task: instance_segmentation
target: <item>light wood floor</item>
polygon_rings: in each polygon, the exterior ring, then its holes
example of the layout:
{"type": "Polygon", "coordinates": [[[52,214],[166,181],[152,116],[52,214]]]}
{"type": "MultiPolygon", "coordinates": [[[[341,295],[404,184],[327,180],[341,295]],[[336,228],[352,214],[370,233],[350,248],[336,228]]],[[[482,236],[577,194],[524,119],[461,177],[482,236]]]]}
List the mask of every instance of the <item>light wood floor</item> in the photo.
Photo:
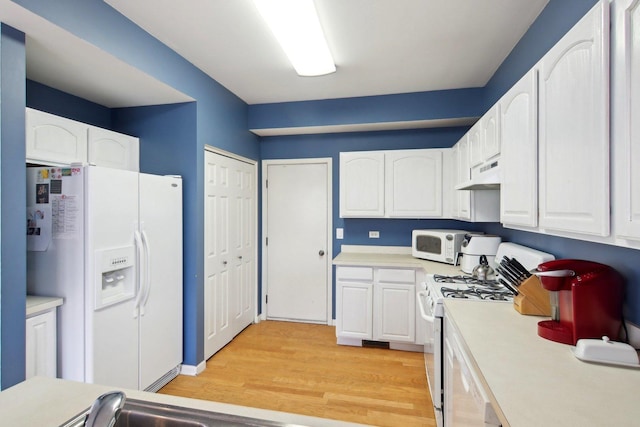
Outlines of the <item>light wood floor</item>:
{"type": "Polygon", "coordinates": [[[330,326],[285,322],[265,321],[248,327],[227,346],[207,361],[206,370],[196,377],[180,376],[159,391],[161,393],[301,414],[379,426],[436,426],[426,381],[423,354],[382,349],[341,346],[336,345],[335,328],[330,326]]]}

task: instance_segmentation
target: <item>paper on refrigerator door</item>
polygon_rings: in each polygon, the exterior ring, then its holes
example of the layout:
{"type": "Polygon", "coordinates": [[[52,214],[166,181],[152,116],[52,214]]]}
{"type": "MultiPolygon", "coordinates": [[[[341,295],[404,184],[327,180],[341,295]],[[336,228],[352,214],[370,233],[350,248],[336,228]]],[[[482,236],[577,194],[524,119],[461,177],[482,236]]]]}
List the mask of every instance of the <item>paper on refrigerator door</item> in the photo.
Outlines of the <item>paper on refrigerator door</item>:
{"type": "Polygon", "coordinates": [[[27,250],[32,251],[46,251],[51,240],[52,230],[52,219],[51,204],[38,204],[27,208],[27,250]]]}
{"type": "Polygon", "coordinates": [[[78,225],[81,218],[79,218],[80,213],[78,203],[78,196],[66,194],[51,195],[52,223],[52,235],[54,239],[70,239],[75,238],[78,231],[78,225]]]}

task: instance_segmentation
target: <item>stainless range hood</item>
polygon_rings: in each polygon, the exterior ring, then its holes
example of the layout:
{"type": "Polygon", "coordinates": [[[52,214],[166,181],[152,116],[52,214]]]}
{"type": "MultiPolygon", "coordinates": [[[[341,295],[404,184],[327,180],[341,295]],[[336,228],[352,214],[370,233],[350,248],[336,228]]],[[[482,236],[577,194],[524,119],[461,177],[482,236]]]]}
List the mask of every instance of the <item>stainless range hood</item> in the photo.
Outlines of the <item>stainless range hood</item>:
{"type": "Polygon", "coordinates": [[[454,187],[457,190],[495,190],[500,189],[501,180],[500,159],[498,158],[476,166],[471,169],[471,178],[469,181],[459,184],[454,187]]]}

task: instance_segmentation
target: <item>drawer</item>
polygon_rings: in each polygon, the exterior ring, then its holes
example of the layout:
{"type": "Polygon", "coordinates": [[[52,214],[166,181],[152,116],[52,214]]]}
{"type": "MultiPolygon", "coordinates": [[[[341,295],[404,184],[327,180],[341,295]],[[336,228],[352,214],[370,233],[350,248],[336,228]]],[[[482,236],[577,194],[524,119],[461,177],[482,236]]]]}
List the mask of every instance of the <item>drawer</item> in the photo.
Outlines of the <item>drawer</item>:
{"type": "Polygon", "coordinates": [[[336,271],[336,275],[337,279],[356,280],[364,280],[369,282],[373,281],[373,268],[369,267],[337,267],[336,271]]]}
{"type": "Polygon", "coordinates": [[[377,282],[398,283],[408,283],[415,284],[415,279],[416,271],[413,269],[395,269],[381,268],[377,270],[377,282]]]}

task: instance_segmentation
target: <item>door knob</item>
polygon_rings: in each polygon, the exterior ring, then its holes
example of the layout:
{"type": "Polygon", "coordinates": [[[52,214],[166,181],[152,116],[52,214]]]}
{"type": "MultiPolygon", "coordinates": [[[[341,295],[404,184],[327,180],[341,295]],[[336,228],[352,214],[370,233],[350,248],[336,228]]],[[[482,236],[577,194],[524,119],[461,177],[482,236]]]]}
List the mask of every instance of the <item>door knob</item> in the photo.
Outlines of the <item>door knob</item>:
{"type": "Polygon", "coordinates": [[[324,256],[325,252],[322,250],[319,251],[319,256],[324,256]]]}

